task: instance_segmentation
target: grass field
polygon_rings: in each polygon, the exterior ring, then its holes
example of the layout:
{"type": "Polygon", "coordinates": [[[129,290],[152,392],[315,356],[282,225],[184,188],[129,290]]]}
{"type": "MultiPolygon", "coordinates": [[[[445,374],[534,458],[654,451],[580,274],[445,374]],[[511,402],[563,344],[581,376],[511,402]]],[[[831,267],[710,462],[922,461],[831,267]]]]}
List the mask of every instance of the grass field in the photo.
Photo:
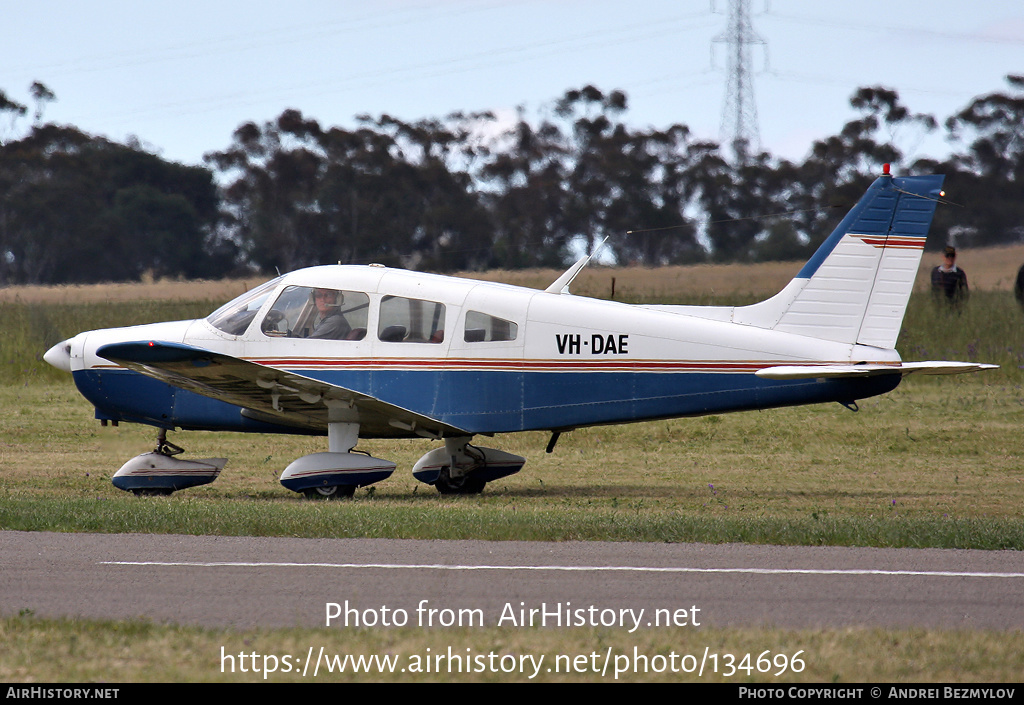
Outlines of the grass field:
{"type": "MultiPolygon", "coordinates": [[[[220,654],[305,654],[310,647],[341,655],[385,655],[403,665],[427,653],[445,653],[447,644],[457,644],[458,654],[543,655],[550,667],[558,654],[586,655],[611,649],[619,659],[637,652],[648,656],[648,672],[615,674],[612,668],[604,678],[592,673],[538,673],[535,682],[612,682],[853,683],[1017,683],[1024,668],[1024,636],[1020,633],[867,629],[799,630],[719,629],[642,631],[632,635],[604,628],[446,630],[442,633],[423,629],[276,629],[248,630],[214,629],[149,623],[43,619],[25,615],[0,620],[0,640],[5,645],[0,661],[0,680],[7,682],[261,682],[262,674],[220,672],[220,654]],[[752,653],[751,671],[736,669],[730,676],[721,657],[718,674],[672,673],[665,668],[674,652],[677,668],[694,668],[680,657],[703,653],[705,647],[720,655],[752,653]],[[798,655],[800,672],[756,669],[756,658],[763,653],[798,655]]],[[[435,673],[320,673],[316,678],[280,668],[266,679],[275,683],[351,682],[509,681],[514,679],[500,673],[467,673],[441,678],[435,673]]]]}
{"type": "MultiPolygon", "coordinates": [[[[1024,317],[1005,284],[1018,254],[998,251],[989,265],[963,257],[964,268],[999,283],[975,292],[960,316],[934,307],[923,292],[914,295],[898,345],[903,358],[971,360],[1001,364],[997,371],[952,378],[909,378],[892,394],[863,401],[857,414],[836,404],[589,429],[564,434],[553,454],[545,455],[546,433],[499,436],[486,444],[528,457],[522,473],[491,484],[481,497],[445,498],[412,479],[409,468],[432,444],[425,441],[363,441],[358,447],[398,463],[396,474],[347,502],[308,502],[281,487],[276,478],[292,458],[325,448],[324,439],[196,432],[171,436],[194,457],[227,455],[230,464],[217,483],[164,498],[136,498],[113,488],[109,476],[128,458],[154,446],[153,430],[129,425],[101,428],[68,377],[40,361],[47,346],[85,329],[201,316],[257,281],[171,288],[178,293],[143,296],[138,288],[103,290],[0,292],[0,529],[300,536],[743,542],[808,545],[917,546],[1024,550],[1024,475],[1019,443],[1024,411],[1024,317]]],[[[198,664],[193,653],[215,643],[308,643],[343,637],[349,649],[412,651],[430,642],[427,634],[367,631],[339,636],[316,630],[234,633],[131,623],[52,622],[28,614],[0,619],[0,678],[7,680],[220,680],[210,657],[198,664]],[[70,669],[43,665],[50,653],[74,664],[70,669]]],[[[701,631],[701,637],[734,649],[812,643],[823,656],[801,680],[1010,681],[1019,679],[1023,649],[1021,633],[951,633],[856,629],[795,632],[776,630],[701,631]]],[[[796,270],[792,265],[767,265],[762,274],[709,272],[597,270],[578,290],[607,298],[615,275],[617,299],[679,303],[748,303],[772,292],[796,270]],[[725,279],[698,292],[688,289],[705,274],[725,279]]],[[[466,647],[498,643],[515,650],[517,637],[548,651],[573,651],[581,643],[618,643],[619,634],[576,632],[502,634],[490,630],[465,637],[466,647]]],[[[543,286],[552,276],[525,273],[543,286]]],[[[683,647],[688,634],[672,636],[683,647]]]]}
{"type": "Polygon", "coordinates": [[[359,447],[397,462],[400,468],[390,479],[358,492],[354,502],[306,503],[276,482],[282,468],[296,456],[322,449],[322,439],[190,432],[179,436],[193,457],[228,455],[230,465],[217,482],[166,498],[138,499],[110,485],[111,469],[154,444],[151,430],[134,426],[100,428],[68,387],[45,385],[0,388],[2,406],[16,410],[2,418],[0,525],[9,529],[303,536],[568,540],[690,541],[1024,549],[1024,493],[1017,442],[1022,415],[1020,391],[956,380],[909,381],[893,394],[863,402],[858,414],[833,405],[579,430],[563,436],[554,454],[545,455],[546,433],[499,436],[489,443],[528,458],[522,473],[491,484],[482,497],[444,497],[415,481],[408,472],[417,458],[433,446],[428,441],[363,441],[359,447]]]}
{"type": "MultiPolygon", "coordinates": [[[[1024,407],[1024,316],[1008,290],[976,291],[960,315],[935,306],[924,291],[913,295],[898,345],[904,359],[952,359],[998,363],[1001,370],[947,378],[909,378],[892,394],[863,401],[857,414],[835,404],[578,430],[563,435],[554,454],[544,454],[547,433],[500,436],[487,444],[526,456],[528,461],[522,473],[490,485],[482,498],[444,498],[412,479],[408,469],[432,444],[426,441],[362,441],[359,447],[399,464],[391,479],[357,493],[357,502],[310,507],[276,482],[282,468],[297,456],[324,449],[323,438],[203,433],[174,434],[192,457],[229,456],[229,467],[215,484],[180,493],[172,499],[141,502],[109,485],[109,476],[125,459],[153,447],[154,430],[133,425],[101,428],[66,374],[45,365],[40,356],[51,344],[85,329],[203,316],[219,304],[206,284],[194,287],[195,300],[180,299],[156,282],[158,292],[130,302],[116,286],[107,301],[49,301],[50,292],[21,291],[15,299],[0,304],[0,407],[0,526],[8,528],[108,531],[251,533],[295,535],[647,540],[998,548],[1024,549],[1024,495],[1018,441],[1024,407]]],[[[766,296],[764,291],[693,297],[671,283],[720,274],[681,276],[671,271],[639,276],[636,270],[616,270],[641,301],[741,303],[766,296]]],[[[979,271],[994,271],[1007,253],[994,250],[991,264],[974,263],[979,271]]],[[[248,281],[217,285],[241,290],[248,281]]]]}

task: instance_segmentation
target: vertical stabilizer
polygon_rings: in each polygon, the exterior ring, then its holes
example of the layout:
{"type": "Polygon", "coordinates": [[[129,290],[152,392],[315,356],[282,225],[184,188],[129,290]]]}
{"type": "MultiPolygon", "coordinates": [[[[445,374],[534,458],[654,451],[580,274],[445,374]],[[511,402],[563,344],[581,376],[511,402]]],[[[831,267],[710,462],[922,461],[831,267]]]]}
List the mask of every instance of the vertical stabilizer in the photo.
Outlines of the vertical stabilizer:
{"type": "Polygon", "coordinates": [[[939,197],[943,176],[935,175],[894,178],[886,175],[877,179],[786,288],[774,297],[761,303],[735,309],[735,322],[845,343],[894,348],[917,273],[927,234],[939,197]]]}

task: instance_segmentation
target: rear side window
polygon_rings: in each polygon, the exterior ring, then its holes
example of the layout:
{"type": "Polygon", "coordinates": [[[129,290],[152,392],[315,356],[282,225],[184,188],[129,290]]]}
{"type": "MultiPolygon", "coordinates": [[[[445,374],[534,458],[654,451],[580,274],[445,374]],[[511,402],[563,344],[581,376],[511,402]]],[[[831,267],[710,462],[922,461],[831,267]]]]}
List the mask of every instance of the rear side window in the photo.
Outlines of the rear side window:
{"type": "Polygon", "coordinates": [[[516,339],[518,327],[516,323],[484,313],[475,311],[467,311],[464,334],[464,342],[483,342],[512,341],[516,339]]]}
{"type": "Polygon", "coordinates": [[[378,339],[384,342],[400,342],[439,343],[444,342],[445,326],[445,306],[438,302],[394,296],[384,296],[381,302],[378,329],[378,339]]]}

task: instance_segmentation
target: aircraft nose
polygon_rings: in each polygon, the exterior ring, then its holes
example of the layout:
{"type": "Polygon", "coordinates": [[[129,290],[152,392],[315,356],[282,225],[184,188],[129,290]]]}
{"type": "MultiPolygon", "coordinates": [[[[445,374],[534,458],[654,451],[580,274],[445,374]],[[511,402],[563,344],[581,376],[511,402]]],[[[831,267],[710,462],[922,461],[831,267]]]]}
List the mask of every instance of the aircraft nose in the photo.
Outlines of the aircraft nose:
{"type": "Polygon", "coordinates": [[[71,372],[71,340],[65,340],[51,347],[43,356],[44,361],[56,368],[67,372],[71,372]]]}

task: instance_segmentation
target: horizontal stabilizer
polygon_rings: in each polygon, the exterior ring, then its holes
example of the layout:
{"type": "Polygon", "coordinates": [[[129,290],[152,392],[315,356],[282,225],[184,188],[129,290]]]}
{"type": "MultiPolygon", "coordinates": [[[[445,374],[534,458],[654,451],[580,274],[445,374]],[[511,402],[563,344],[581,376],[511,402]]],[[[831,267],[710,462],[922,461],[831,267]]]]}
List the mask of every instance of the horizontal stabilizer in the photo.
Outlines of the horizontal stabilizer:
{"type": "Polygon", "coordinates": [[[811,378],[840,378],[863,377],[890,374],[906,375],[915,373],[933,375],[941,375],[958,374],[998,368],[998,365],[965,362],[943,361],[926,361],[903,363],[831,364],[819,365],[793,365],[769,367],[756,371],[756,376],[767,379],[778,380],[806,379],[811,378]]]}
{"type": "Polygon", "coordinates": [[[919,373],[929,375],[941,375],[958,374],[999,368],[999,365],[992,364],[946,361],[928,361],[924,362],[906,362],[902,363],[903,374],[919,373]]]}

